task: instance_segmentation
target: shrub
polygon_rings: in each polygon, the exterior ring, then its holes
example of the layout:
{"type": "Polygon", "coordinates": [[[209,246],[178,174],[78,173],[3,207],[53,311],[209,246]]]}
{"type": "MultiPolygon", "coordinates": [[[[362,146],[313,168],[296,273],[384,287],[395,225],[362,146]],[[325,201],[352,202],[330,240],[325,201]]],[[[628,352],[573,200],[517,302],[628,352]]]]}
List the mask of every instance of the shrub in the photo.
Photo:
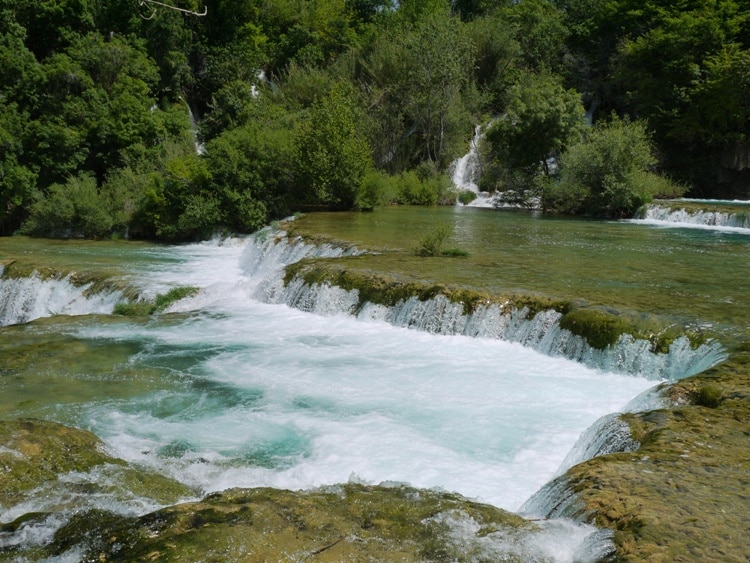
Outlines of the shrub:
{"type": "Polygon", "coordinates": [[[477,195],[475,192],[468,190],[464,190],[459,193],[458,197],[458,201],[463,205],[467,205],[476,199],[477,195]]]}
{"type": "Polygon", "coordinates": [[[31,206],[29,218],[21,229],[22,233],[31,235],[68,238],[73,237],[104,237],[110,235],[113,225],[113,220],[107,209],[106,200],[99,194],[95,178],[90,175],[81,175],[69,178],[65,184],[53,184],[44,195],[31,206]]]}
{"type": "Polygon", "coordinates": [[[359,210],[371,210],[379,205],[383,205],[392,199],[393,184],[389,176],[385,173],[373,170],[366,175],[358,192],[355,199],[355,208],[359,210]]]}
{"type": "Polygon", "coordinates": [[[591,215],[605,217],[632,217],[639,208],[657,196],[681,194],[685,190],[651,171],[656,162],[649,136],[642,122],[615,119],[594,127],[585,140],[568,148],[560,160],[561,171],[559,183],[549,185],[545,191],[543,203],[545,211],[591,215]]]}
{"type": "Polygon", "coordinates": [[[428,233],[421,238],[415,252],[416,255],[424,257],[436,256],[441,255],[444,242],[452,233],[452,228],[446,224],[440,224],[435,227],[428,233]]]}

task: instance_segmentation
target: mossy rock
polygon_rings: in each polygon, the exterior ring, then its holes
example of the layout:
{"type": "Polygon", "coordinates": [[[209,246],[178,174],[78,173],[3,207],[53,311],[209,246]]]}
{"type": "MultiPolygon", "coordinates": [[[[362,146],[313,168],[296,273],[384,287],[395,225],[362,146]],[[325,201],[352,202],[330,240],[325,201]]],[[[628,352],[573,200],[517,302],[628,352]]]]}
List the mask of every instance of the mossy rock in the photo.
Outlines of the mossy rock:
{"type": "Polygon", "coordinates": [[[56,480],[60,474],[72,471],[88,471],[95,467],[113,461],[110,457],[102,452],[103,444],[97,437],[89,432],[46,421],[26,419],[15,421],[5,421],[0,424],[0,504],[7,506],[19,502],[25,493],[47,482],[56,480]]]}
{"type": "Polygon", "coordinates": [[[697,347],[708,339],[709,335],[676,324],[670,320],[644,314],[619,311],[609,308],[587,306],[583,303],[562,300],[542,295],[520,292],[490,293],[469,288],[458,287],[384,274],[357,268],[357,257],[331,259],[307,259],[288,266],[285,273],[285,284],[299,277],[308,285],[331,285],[350,291],[358,291],[359,308],[367,302],[392,307],[411,298],[427,301],[441,295],[452,302],[461,304],[465,315],[473,313],[481,306],[496,305],[503,311],[528,310],[528,318],[532,318],[539,312],[553,310],[562,314],[560,326],[574,334],[583,337],[592,348],[604,349],[615,345],[622,335],[630,335],[635,339],[649,340],[653,353],[668,353],[671,344],[678,338],[685,336],[689,338],[692,346],[697,347]]]}
{"type": "MultiPolygon", "coordinates": [[[[497,559],[482,555],[481,541],[457,541],[451,531],[451,522],[472,521],[478,526],[474,540],[494,534],[511,535],[519,529],[532,530],[535,526],[517,516],[493,507],[469,501],[457,495],[415,489],[403,486],[370,486],[347,484],[318,491],[298,492],[270,489],[235,489],[212,495],[199,502],[172,506],[139,518],[125,518],[97,511],[77,515],[57,533],[49,555],[59,555],[73,548],[87,548],[86,560],[231,561],[493,561],[497,559]]],[[[527,561],[523,556],[510,554],[505,561],[527,561]]]]}
{"type": "Polygon", "coordinates": [[[415,279],[386,275],[376,272],[356,268],[357,257],[332,259],[306,259],[288,266],[285,272],[285,284],[289,283],[296,278],[301,278],[307,285],[324,284],[339,287],[348,291],[357,290],[360,306],[370,303],[392,307],[413,297],[425,302],[440,295],[452,302],[462,304],[465,314],[472,314],[479,306],[495,305],[507,310],[527,308],[531,318],[538,312],[552,309],[562,312],[568,311],[572,305],[568,302],[540,295],[518,292],[509,292],[501,294],[492,294],[474,289],[452,286],[415,279]]]}
{"type": "Polygon", "coordinates": [[[633,436],[642,445],[638,451],[598,457],[578,465],[568,471],[565,477],[581,502],[575,516],[600,526],[614,529],[619,561],[747,561],[750,557],[750,547],[746,538],[750,523],[750,457],[747,452],[750,438],[750,353],[738,352],[727,362],[698,375],[662,387],[661,392],[675,404],[672,408],[622,416],[630,425],[633,436]]]}
{"type": "Polygon", "coordinates": [[[627,334],[638,340],[646,340],[650,342],[652,353],[668,353],[671,345],[676,339],[685,336],[689,339],[693,348],[697,348],[709,338],[707,334],[677,325],[668,320],[644,314],[621,311],[600,307],[578,307],[571,310],[560,319],[560,327],[582,337],[595,349],[604,349],[615,345],[622,336],[627,334]]]}
{"type": "Polygon", "coordinates": [[[85,487],[89,493],[93,492],[111,495],[117,498],[146,497],[159,504],[172,503],[185,498],[195,496],[195,491],[173,480],[152,472],[128,465],[125,461],[108,455],[104,450],[104,445],[93,433],[53,422],[32,419],[0,422],[0,505],[7,508],[25,501],[32,495],[44,495],[47,490],[53,496],[55,488],[68,489],[78,486],[72,481],[60,484],[59,477],[70,472],[85,474],[95,470],[105,473],[108,478],[100,481],[86,481],[85,487]]]}

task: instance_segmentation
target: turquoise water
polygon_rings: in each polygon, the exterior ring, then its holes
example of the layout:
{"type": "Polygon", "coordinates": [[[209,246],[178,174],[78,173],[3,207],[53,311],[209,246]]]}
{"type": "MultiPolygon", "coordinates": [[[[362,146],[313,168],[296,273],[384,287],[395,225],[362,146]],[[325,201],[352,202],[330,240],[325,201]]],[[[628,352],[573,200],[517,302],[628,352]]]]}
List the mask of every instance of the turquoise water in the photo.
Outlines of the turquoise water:
{"type": "MultiPolygon", "coordinates": [[[[3,419],[31,416],[66,423],[95,432],[114,456],[159,471],[195,488],[198,494],[234,487],[268,486],[301,490],[342,482],[404,482],[418,487],[441,488],[514,511],[553,476],[580,435],[601,416],[618,411],[656,383],[644,378],[589,369],[573,361],[545,356],[516,344],[490,339],[435,335],[341,314],[314,315],[262,300],[264,283],[282,276],[273,260],[258,268],[253,238],[182,246],[110,245],[103,247],[107,264],[151,295],[176,284],[202,287],[198,296],[177,305],[169,313],[143,320],[87,313],[84,302],[74,316],[55,316],[0,329],[0,412],[3,419]]],[[[736,307],[747,285],[747,237],[735,234],[653,229],[642,225],[535,219],[530,215],[472,209],[398,210],[383,213],[338,215],[334,237],[374,245],[373,225],[383,226],[379,247],[406,248],[437,220],[454,222],[453,244],[470,249],[469,260],[430,262],[418,266],[470,285],[488,287],[553,288],[556,293],[635,306],[662,300],[683,301],[691,307],[672,312],[662,303],[658,311],[700,320],[703,298],[723,311],[709,320],[730,324],[720,316],[736,307]]],[[[20,512],[55,507],[54,491],[46,490],[23,507],[0,507],[0,521],[12,520],[20,512]]],[[[127,512],[144,511],[144,505],[112,499],[110,508],[127,512]]],[[[321,232],[331,227],[331,216],[309,217],[321,232]]],[[[21,241],[0,241],[0,253],[17,252],[21,241]]],[[[98,261],[94,246],[83,244],[85,262],[98,261]]],[[[76,263],[76,244],[68,244],[65,263],[76,263]]],[[[391,264],[414,263],[415,258],[406,252],[391,264]]],[[[99,499],[77,500],[76,507],[105,502],[99,499]]],[[[35,259],[44,260],[44,247],[36,246],[35,259]]],[[[745,309],[735,317],[742,327],[745,309]]]]}

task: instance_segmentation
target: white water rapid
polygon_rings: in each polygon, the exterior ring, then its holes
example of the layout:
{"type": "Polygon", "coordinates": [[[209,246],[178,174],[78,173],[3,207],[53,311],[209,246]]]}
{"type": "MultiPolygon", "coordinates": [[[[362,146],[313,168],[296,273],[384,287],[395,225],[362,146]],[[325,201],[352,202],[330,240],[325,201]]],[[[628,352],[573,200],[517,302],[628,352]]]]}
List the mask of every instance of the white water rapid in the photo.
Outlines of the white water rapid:
{"type": "MultiPolygon", "coordinates": [[[[140,374],[148,383],[141,392],[122,398],[108,396],[52,407],[44,413],[52,419],[91,430],[104,440],[112,455],[155,469],[206,493],[234,487],[268,486],[289,489],[308,489],[352,480],[366,483],[403,482],[419,487],[443,489],[514,511],[556,474],[582,434],[599,418],[624,409],[630,400],[653,386],[655,381],[634,374],[649,372],[663,377],[698,370],[716,360],[721,351],[708,349],[690,356],[689,346],[679,346],[662,358],[651,358],[637,343],[623,341],[614,355],[599,354],[558,328],[556,314],[540,314],[530,320],[526,311],[507,314],[492,306],[468,318],[457,307],[441,299],[423,303],[411,300],[391,309],[370,305],[358,307],[356,294],[327,286],[309,287],[297,280],[283,287],[283,266],[307,256],[340,256],[357,250],[306,244],[267,229],[251,238],[164,248],[164,263],[156,268],[152,261],[132,274],[156,292],[169,285],[200,286],[201,292],[172,306],[170,313],[146,323],[134,321],[74,323],[66,331],[78,340],[134,349],[127,361],[111,366],[106,378],[118,378],[121,372],[140,374]]],[[[509,544],[529,543],[528,552],[550,561],[580,561],[609,543],[609,536],[590,527],[559,520],[542,524],[543,532],[527,539],[485,537],[479,553],[501,555],[509,544]]],[[[21,507],[0,507],[0,521],[6,522],[26,512],[48,510],[62,501],[47,489],[21,507]]],[[[76,501],[127,513],[142,513],[154,506],[97,498],[76,501]]],[[[479,540],[470,520],[451,521],[457,542],[479,540]]],[[[3,302],[24,299],[1,288],[3,302]]],[[[97,475],[73,476],[72,481],[99,479],[97,475]]],[[[74,374],[91,384],[88,373],[74,374]]]]}
{"type": "Polygon", "coordinates": [[[122,300],[122,293],[118,291],[88,294],[92,284],[77,286],[67,278],[57,279],[44,279],[36,275],[23,278],[2,279],[2,266],[0,266],[0,326],[29,322],[36,319],[56,315],[81,315],[99,313],[106,314],[111,312],[118,301],[122,300]]]}
{"type": "Polygon", "coordinates": [[[747,206],[746,212],[691,209],[687,207],[681,208],[677,206],[654,203],[647,206],[642,216],[632,221],[658,226],[697,228],[730,232],[736,232],[745,234],[750,233],[750,202],[744,201],[702,200],[693,200],[685,199],[684,203],[703,203],[713,207],[724,205],[731,205],[735,207],[747,206]]]}

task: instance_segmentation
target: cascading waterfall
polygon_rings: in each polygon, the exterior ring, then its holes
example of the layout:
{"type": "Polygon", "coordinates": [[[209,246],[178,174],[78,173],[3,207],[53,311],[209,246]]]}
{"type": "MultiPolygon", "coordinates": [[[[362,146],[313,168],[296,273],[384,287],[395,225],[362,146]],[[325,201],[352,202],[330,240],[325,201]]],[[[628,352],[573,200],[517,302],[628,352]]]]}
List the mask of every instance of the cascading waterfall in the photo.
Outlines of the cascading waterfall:
{"type": "MultiPolygon", "coordinates": [[[[584,340],[559,326],[560,313],[550,310],[531,316],[528,309],[503,310],[497,305],[481,306],[471,314],[465,314],[461,303],[454,303],[442,296],[425,301],[412,297],[392,307],[369,303],[360,304],[357,290],[350,291],[326,284],[309,285],[297,277],[285,286],[277,274],[275,281],[261,285],[263,289],[258,296],[272,303],[284,303],[294,308],[323,315],[350,314],[366,321],[382,321],[398,326],[444,335],[462,335],[482,338],[501,339],[519,343],[551,356],[563,356],[601,370],[629,373],[652,379],[671,379],[685,377],[707,369],[725,358],[725,351],[715,342],[706,343],[694,350],[686,337],[675,340],[667,354],[652,353],[649,342],[624,334],[613,347],[603,350],[594,349],[584,340]]],[[[576,496],[562,476],[568,468],[594,457],[612,453],[638,450],[639,444],[632,438],[629,428],[617,412],[603,417],[583,434],[558,469],[557,477],[545,485],[522,506],[521,513],[530,517],[567,518],[576,515],[580,507],[576,496]]],[[[267,236],[248,245],[243,257],[246,270],[255,272],[270,267],[268,271],[307,256],[339,256],[344,252],[331,247],[322,248],[278,236],[267,236]]],[[[595,559],[611,553],[611,531],[603,530],[590,536],[583,551],[595,559]]],[[[656,408],[660,398],[653,393],[646,398],[640,397],[630,403],[624,410],[633,412],[647,408],[656,408]]]]}
{"type": "MultiPolygon", "coordinates": [[[[236,486],[307,487],[313,475],[325,482],[339,482],[355,459],[370,459],[361,471],[386,476],[398,462],[389,451],[403,452],[402,435],[416,445],[413,478],[427,480],[419,486],[434,486],[429,475],[442,472],[438,483],[456,491],[467,484],[466,474],[454,471],[459,466],[478,474],[468,489],[473,496],[489,494],[475,483],[490,483],[492,489],[509,478],[504,467],[517,466],[544,476],[522,492],[513,492],[516,508],[553,473],[554,466],[541,470],[546,452],[559,448],[551,459],[560,460],[590,419],[571,434],[561,449],[557,443],[567,427],[563,420],[554,442],[523,446],[520,453],[510,448],[509,460],[462,457],[464,447],[473,448],[478,441],[468,433],[482,435],[480,451],[496,437],[498,425],[485,429],[479,419],[463,428],[441,410],[443,395],[432,391],[448,386],[450,398],[481,384],[491,390],[495,384],[484,373],[495,373],[498,362],[486,365],[477,381],[468,381],[457,363],[446,370],[437,350],[429,351],[431,363],[422,355],[390,379],[391,366],[365,367],[365,378],[349,380],[347,366],[372,342],[358,339],[333,362],[342,341],[318,348],[337,332],[352,340],[351,315],[362,321],[362,332],[379,331],[378,322],[430,333],[475,337],[479,340],[455,342],[449,337],[438,346],[479,357],[494,357],[498,339],[519,343],[551,356],[563,356],[602,370],[642,375],[646,378],[678,378],[701,370],[724,358],[720,346],[708,343],[693,351],[687,339],[676,340],[668,354],[652,354],[649,343],[624,336],[609,350],[594,350],[581,338],[559,327],[560,314],[552,310],[536,313],[488,303],[467,315],[461,305],[441,296],[424,302],[412,297],[390,307],[360,302],[358,293],[327,284],[311,285],[298,278],[284,284],[284,267],[305,258],[325,258],[359,254],[358,248],[314,243],[268,228],[217,253],[216,245],[179,249],[197,260],[176,260],[174,269],[150,275],[161,284],[195,284],[205,289],[169,308],[174,312],[199,310],[219,313],[196,316],[174,328],[149,322],[149,342],[136,362],[153,357],[157,367],[173,354],[180,355],[197,343],[204,347],[193,354],[207,359],[179,376],[180,383],[190,382],[190,390],[209,384],[206,374],[220,374],[198,401],[183,388],[120,402],[95,404],[83,424],[105,439],[118,456],[162,470],[201,486],[208,482],[218,490],[236,486]],[[339,319],[304,321],[325,327],[284,341],[269,326],[274,320],[265,304],[281,304],[326,316],[341,315],[339,319]],[[399,392],[422,394],[413,426],[399,426],[407,399],[379,394],[382,387],[400,389],[400,377],[410,378],[399,392]],[[302,450],[299,465],[271,467],[236,464],[235,459],[263,458],[268,447],[270,460],[280,456],[292,460],[302,450]],[[251,347],[239,336],[250,321],[257,318],[269,337],[254,336],[251,347]],[[273,355],[283,355],[290,344],[300,346],[310,356],[289,358],[286,364],[273,363],[273,355]],[[452,423],[437,434],[454,436],[451,442],[432,442],[423,437],[445,421],[452,423]],[[327,386],[352,390],[353,399],[323,392],[327,386]],[[227,396],[231,406],[214,416],[209,407],[227,396]],[[318,363],[331,380],[310,375],[318,363]],[[369,433],[372,426],[379,429],[376,437],[369,433]],[[293,419],[286,408],[298,409],[293,419]],[[381,450],[371,449],[382,438],[381,450]],[[288,370],[294,377],[279,377],[288,370]]],[[[590,457],[637,447],[618,415],[608,415],[582,435],[558,471],[590,457]]],[[[574,517],[579,504],[562,476],[542,487],[523,507],[524,513],[574,517]]],[[[607,556],[612,550],[611,535],[607,530],[591,533],[589,528],[572,561],[595,561],[607,556]]],[[[470,520],[457,518],[444,523],[456,532],[456,541],[484,541],[470,520]]],[[[133,339],[130,327],[115,322],[110,326],[87,329],[95,339],[133,339]]],[[[11,285],[0,285],[0,301],[5,309],[32,309],[11,285]]],[[[446,412],[469,400],[473,409],[489,409],[499,417],[497,401],[508,400],[508,411],[516,401],[506,393],[490,407],[472,395],[462,396],[446,412]]],[[[624,388],[646,389],[642,379],[611,375],[624,388]]],[[[488,536],[482,552],[502,555],[502,542],[488,536]]],[[[625,408],[651,408],[659,399],[654,394],[625,408]]],[[[97,311],[109,313],[119,297],[112,293],[97,311]]],[[[577,373],[570,380],[570,389],[590,385],[577,373]]],[[[378,349],[386,356],[401,336],[392,334],[393,341],[378,349]]],[[[534,365],[525,367],[517,386],[524,386],[534,365]]],[[[559,544],[556,534],[549,530],[548,542],[559,544]]],[[[47,299],[46,314],[57,312],[47,299]]],[[[48,280],[62,288],[68,280],[48,280]]],[[[619,409],[619,402],[598,413],[619,409]]],[[[562,536],[574,534],[571,530],[557,530],[562,536]]],[[[496,444],[497,450],[505,452],[506,444],[496,444]]],[[[85,288],[74,288],[83,297],[85,288]]],[[[0,280],[19,284],[24,280],[0,280]]]]}
{"type": "MultiPolygon", "coordinates": [[[[735,229],[750,230],[750,205],[747,213],[727,212],[712,210],[693,210],[661,205],[656,202],[647,206],[639,220],[659,224],[682,226],[735,229]]],[[[740,201],[735,203],[739,205],[740,201]]],[[[745,204],[748,202],[740,202],[745,204]]]]}
{"type": "Polygon", "coordinates": [[[725,352],[717,342],[709,341],[693,349],[687,336],[676,339],[666,354],[651,352],[651,342],[623,334],[614,346],[601,350],[591,347],[584,339],[559,326],[560,313],[550,310],[531,315],[529,309],[502,308],[494,304],[480,306],[472,313],[465,315],[462,304],[452,302],[442,295],[425,301],[412,297],[391,307],[368,303],[360,304],[357,290],[346,290],[326,284],[309,285],[297,277],[284,287],[280,267],[306,257],[331,257],[357,253],[355,249],[341,249],[328,245],[318,247],[299,240],[288,240],[281,235],[271,236],[267,232],[249,243],[243,256],[243,269],[256,274],[262,270],[277,273],[261,285],[255,297],[270,303],[281,303],[308,312],[329,315],[344,313],[354,315],[363,320],[378,320],[435,334],[458,335],[505,340],[518,343],[550,356],[572,359],[592,368],[613,372],[634,374],[651,379],[673,379],[685,377],[705,370],[725,358],[725,352]]]}
{"type": "Polygon", "coordinates": [[[456,188],[463,191],[471,191],[479,196],[480,191],[477,183],[479,178],[479,159],[478,148],[482,134],[482,126],[475,126],[474,136],[470,142],[469,151],[463,156],[452,163],[452,181],[456,188]]]}
{"type": "Polygon", "coordinates": [[[21,278],[3,278],[0,269],[0,326],[23,323],[44,317],[55,315],[80,315],[100,313],[104,314],[111,313],[116,303],[122,299],[122,293],[118,291],[88,293],[91,284],[80,286],[73,284],[68,277],[60,279],[43,279],[36,274],[21,278]]]}

